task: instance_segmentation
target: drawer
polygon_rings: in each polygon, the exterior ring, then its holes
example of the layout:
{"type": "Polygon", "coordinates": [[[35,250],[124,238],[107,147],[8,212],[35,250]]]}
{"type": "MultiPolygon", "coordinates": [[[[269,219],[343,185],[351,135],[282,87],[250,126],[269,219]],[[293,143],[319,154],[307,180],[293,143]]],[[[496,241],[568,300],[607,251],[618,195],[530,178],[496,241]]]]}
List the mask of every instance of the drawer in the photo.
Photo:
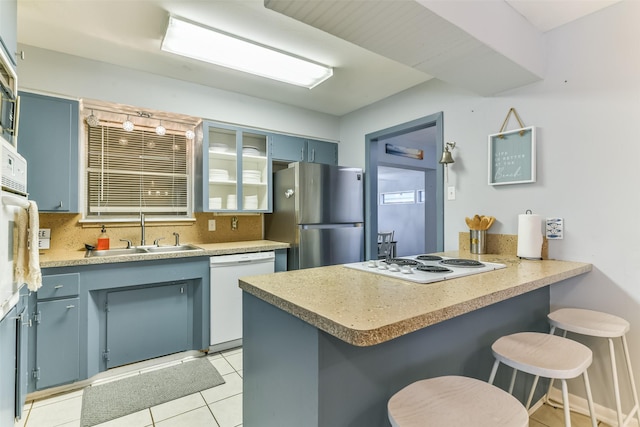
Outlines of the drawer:
{"type": "Polygon", "coordinates": [[[79,294],[79,273],[68,273],[70,274],[49,275],[43,276],[43,285],[37,292],[37,300],[71,296],[75,296],[79,294]]]}

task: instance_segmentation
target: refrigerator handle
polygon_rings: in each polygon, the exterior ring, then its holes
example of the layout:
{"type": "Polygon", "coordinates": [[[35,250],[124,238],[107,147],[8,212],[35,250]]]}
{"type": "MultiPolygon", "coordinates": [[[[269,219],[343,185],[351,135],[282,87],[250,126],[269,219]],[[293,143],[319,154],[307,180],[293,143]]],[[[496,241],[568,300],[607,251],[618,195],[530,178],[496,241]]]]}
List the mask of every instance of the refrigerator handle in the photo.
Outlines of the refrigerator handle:
{"type": "Polygon", "coordinates": [[[293,196],[294,194],[294,190],[292,189],[287,189],[284,194],[287,199],[293,196]]]}

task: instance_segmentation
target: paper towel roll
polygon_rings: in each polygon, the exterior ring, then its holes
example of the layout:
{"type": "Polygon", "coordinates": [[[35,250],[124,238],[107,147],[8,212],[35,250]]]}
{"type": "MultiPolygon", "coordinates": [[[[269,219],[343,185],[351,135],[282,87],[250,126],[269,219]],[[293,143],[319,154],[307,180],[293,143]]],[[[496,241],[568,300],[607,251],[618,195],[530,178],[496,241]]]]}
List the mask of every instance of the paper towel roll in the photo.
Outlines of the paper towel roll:
{"type": "Polygon", "coordinates": [[[540,259],[541,255],[543,239],[541,229],[542,220],[540,215],[532,214],[522,214],[518,216],[518,230],[517,253],[517,257],[536,259],[540,259]]]}

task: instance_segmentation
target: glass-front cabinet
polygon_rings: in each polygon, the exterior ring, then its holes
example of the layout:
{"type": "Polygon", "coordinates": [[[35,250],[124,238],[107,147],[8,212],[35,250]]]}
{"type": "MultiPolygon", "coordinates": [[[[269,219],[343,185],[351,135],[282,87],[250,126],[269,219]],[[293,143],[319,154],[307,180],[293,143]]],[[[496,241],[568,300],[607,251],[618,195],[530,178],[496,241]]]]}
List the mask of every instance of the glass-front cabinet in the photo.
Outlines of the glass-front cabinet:
{"type": "Polygon", "coordinates": [[[271,163],[269,146],[271,138],[267,133],[210,122],[204,122],[203,127],[202,162],[202,210],[209,212],[271,212],[271,163]]]}

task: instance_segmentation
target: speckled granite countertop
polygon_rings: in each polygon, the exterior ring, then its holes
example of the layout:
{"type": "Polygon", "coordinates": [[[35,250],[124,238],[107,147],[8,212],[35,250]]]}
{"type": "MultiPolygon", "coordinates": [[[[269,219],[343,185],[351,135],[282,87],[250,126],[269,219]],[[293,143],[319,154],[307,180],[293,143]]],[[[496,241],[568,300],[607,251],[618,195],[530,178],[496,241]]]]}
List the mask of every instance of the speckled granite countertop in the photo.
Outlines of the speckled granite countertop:
{"type": "Polygon", "coordinates": [[[593,265],[585,263],[550,260],[539,261],[521,260],[515,256],[493,255],[472,255],[468,253],[446,252],[445,256],[477,259],[481,261],[504,263],[507,268],[429,284],[418,284],[355,270],[340,266],[325,267],[241,278],[240,287],[245,291],[352,345],[361,346],[375,345],[460,315],[590,271],[593,265]]]}
{"type": "Polygon", "coordinates": [[[72,251],[48,252],[40,255],[40,267],[45,268],[75,266],[101,264],[108,264],[126,262],[176,258],[210,256],[243,253],[265,251],[288,248],[290,244],[265,240],[255,240],[250,241],[219,243],[213,243],[193,244],[203,250],[201,251],[188,251],[169,253],[150,253],[102,257],[95,257],[85,258],[85,251],[72,251]]]}

